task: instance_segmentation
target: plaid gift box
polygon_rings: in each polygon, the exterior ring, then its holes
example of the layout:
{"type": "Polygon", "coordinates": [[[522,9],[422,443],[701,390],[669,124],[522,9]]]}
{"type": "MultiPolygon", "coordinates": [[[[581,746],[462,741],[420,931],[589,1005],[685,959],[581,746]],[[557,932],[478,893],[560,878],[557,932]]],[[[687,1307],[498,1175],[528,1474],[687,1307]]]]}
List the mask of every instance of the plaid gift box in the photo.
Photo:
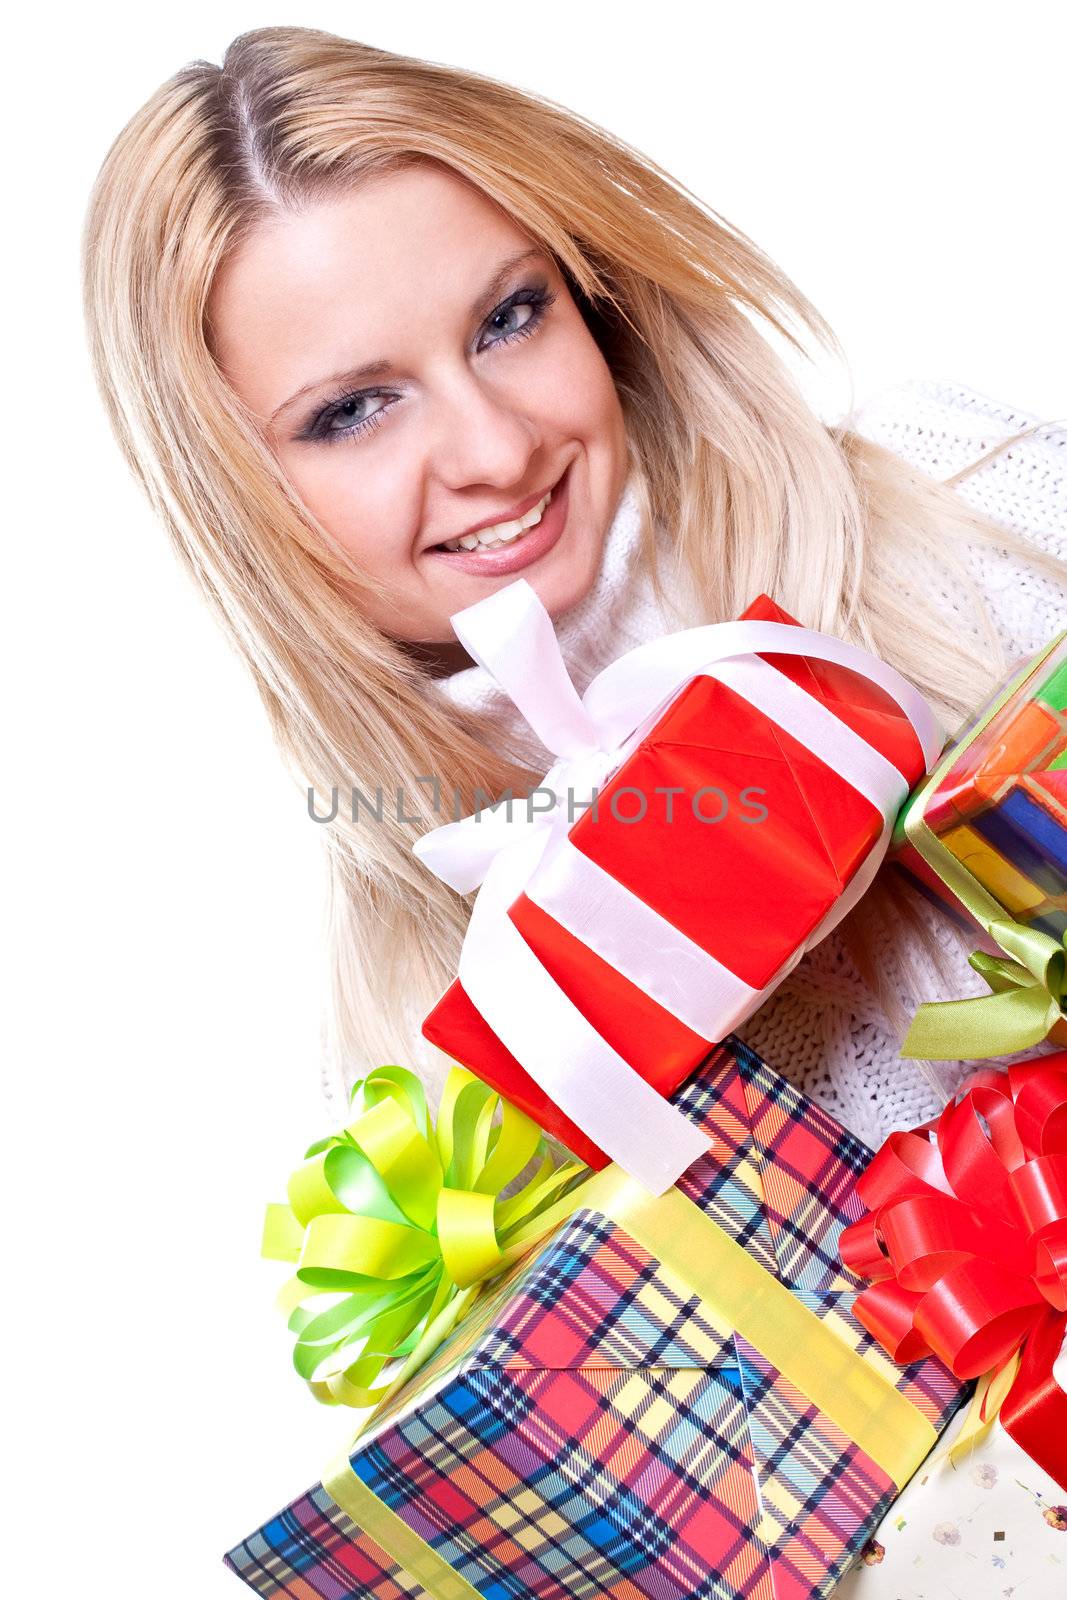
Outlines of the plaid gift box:
{"type": "MultiPolygon", "coordinates": [[[[619,1113],[625,1127],[650,1129],[649,1141],[679,1157],[661,1189],[688,1165],[680,1140],[649,1101],[672,1094],[717,1042],[736,1029],[867,888],[887,846],[896,812],[943,743],[926,702],[884,663],[825,635],[809,632],[764,594],[736,622],[657,639],[613,663],[571,707],[572,721],[585,714],[604,745],[625,725],[627,736],[600,769],[593,763],[595,801],[578,814],[539,819],[552,836],[525,875],[492,859],[468,928],[459,973],[422,1024],[426,1038],[495,1088],[593,1168],[613,1158],[654,1187],[649,1171],[629,1164],[603,1105],[623,1105],[635,1076],[657,1092],[619,1113]],[[635,686],[652,685],[651,711],[634,729],[617,711],[628,671],[635,686]],[[584,1120],[560,1092],[595,1083],[594,1108],[578,1093],[584,1120]],[[656,657],[675,650],[686,664],[680,687],[656,657]],[[576,1066],[566,1085],[546,1077],[561,1060],[576,1066]],[[494,872],[508,874],[507,906],[498,906],[494,872]],[[731,633],[755,640],[723,659],[731,633]]],[[[488,636],[498,606],[512,631],[485,659],[533,725],[547,719],[530,682],[562,725],[569,687],[548,619],[504,589],[465,613],[468,649],[475,613],[488,636]]],[[[484,860],[495,843],[521,854],[528,842],[519,816],[513,843],[490,814],[432,830],[414,850],[457,889],[453,857],[484,860]]]]}
{"type": "Polygon", "coordinates": [[[261,1596],[287,1595],[296,1600],[399,1600],[429,1595],[438,1600],[642,1600],[794,1600],[829,1593],[952,1414],[964,1391],[932,1358],[903,1369],[886,1357],[851,1314],[859,1283],[837,1260],[839,1231],[864,1211],[852,1189],[871,1152],[731,1036],[672,1099],[709,1137],[709,1151],[666,1196],[651,1197],[615,1166],[595,1175],[605,1202],[582,1205],[557,1232],[499,1278],[420,1372],[385,1400],[347,1459],[226,1555],[226,1563],[261,1596]],[[642,1196],[631,1212],[610,1198],[613,1192],[642,1196]]]}

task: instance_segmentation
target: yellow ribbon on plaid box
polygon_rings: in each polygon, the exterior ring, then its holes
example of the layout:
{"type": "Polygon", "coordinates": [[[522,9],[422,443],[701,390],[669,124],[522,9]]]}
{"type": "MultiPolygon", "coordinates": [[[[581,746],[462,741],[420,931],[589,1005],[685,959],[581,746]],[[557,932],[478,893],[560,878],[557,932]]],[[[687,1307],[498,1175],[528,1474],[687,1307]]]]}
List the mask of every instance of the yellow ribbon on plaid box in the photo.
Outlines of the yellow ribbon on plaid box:
{"type": "Polygon", "coordinates": [[[501,1193],[546,1146],[536,1125],[462,1067],[453,1068],[446,1083],[436,1129],[431,1129],[420,1082],[403,1068],[387,1067],[356,1086],[365,1108],[343,1133],[314,1145],[289,1182],[290,1206],[269,1206],[262,1254],[298,1262],[297,1273],[279,1297],[298,1336],[295,1364],[319,1400],[364,1407],[355,1435],[323,1474],[323,1486],[349,1518],[436,1600],[472,1600],[478,1592],[361,1481],[349,1462],[354,1443],[466,1317],[474,1334],[473,1301],[578,1210],[588,1209],[618,1224],[701,1302],[701,1312],[724,1339],[736,1335],[750,1344],[901,1488],[936,1442],[936,1430],[877,1363],[863,1357],[676,1187],[656,1197],[614,1164],[596,1173],[574,1162],[555,1167],[546,1153],[534,1177],[506,1199],[501,1193]],[[341,1299],[319,1315],[304,1302],[326,1292],[341,1299]],[[390,1376],[382,1388],[369,1387],[392,1357],[390,1376]],[[492,1121],[498,1103],[503,1111],[500,1127],[492,1121]]]}

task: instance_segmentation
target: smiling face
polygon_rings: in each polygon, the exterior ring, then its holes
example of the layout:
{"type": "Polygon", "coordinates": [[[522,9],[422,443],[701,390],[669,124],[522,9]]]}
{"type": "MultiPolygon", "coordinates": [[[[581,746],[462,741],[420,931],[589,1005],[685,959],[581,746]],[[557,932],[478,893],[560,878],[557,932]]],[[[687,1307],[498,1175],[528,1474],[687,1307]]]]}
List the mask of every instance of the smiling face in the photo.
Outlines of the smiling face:
{"type": "Polygon", "coordinates": [[[238,245],[215,283],[210,309],[215,355],[230,384],[262,423],[266,439],[308,509],[366,573],[386,585],[385,595],[359,600],[364,614],[393,639],[423,643],[445,669],[464,660],[448,618],[522,573],[554,616],[579,601],[592,585],[627,473],[627,451],[622,409],[610,370],[555,264],[505,212],[465,180],[430,162],[374,177],[336,199],[270,220],[238,245]],[[480,529],[477,549],[441,548],[480,529]]]}

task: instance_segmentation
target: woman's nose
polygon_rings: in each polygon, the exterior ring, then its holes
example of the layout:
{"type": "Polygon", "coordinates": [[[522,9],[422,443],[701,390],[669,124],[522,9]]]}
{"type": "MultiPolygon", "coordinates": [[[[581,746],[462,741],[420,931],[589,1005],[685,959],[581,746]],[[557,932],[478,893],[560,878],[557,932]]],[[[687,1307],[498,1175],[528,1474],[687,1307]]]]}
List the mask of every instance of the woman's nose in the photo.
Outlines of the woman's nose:
{"type": "Polygon", "coordinates": [[[525,482],[529,461],[541,447],[542,435],[536,419],[525,409],[521,393],[505,393],[499,386],[494,387],[468,370],[458,381],[451,382],[436,403],[437,416],[432,426],[432,466],[437,479],[450,488],[459,489],[475,483],[489,483],[506,489],[525,482]]]}

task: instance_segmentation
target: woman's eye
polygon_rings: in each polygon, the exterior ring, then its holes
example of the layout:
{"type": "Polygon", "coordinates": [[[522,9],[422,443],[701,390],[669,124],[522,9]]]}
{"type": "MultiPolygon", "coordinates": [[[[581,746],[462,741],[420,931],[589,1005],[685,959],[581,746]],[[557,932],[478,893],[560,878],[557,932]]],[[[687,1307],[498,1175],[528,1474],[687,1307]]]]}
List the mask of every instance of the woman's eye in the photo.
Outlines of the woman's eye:
{"type": "Polygon", "coordinates": [[[365,429],[378,426],[382,412],[387,410],[390,395],[367,394],[363,395],[348,395],[327,408],[315,422],[314,435],[319,438],[349,438],[365,429]],[[377,399],[381,403],[376,410],[367,410],[377,399]]]}
{"type": "Polygon", "coordinates": [[[485,323],[485,328],[501,335],[488,341],[489,347],[506,343],[515,338],[526,337],[533,333],[543,320],[546,312],[556,298],[555,293],[545,285],[527,287],[519,290],[492,313],[485,323]]]}
{"type": "MultiPolygon", "coordinates": [[[[510,304],[494,312],[486,324],[487,329],[501,333],[507,337],[519,332],[537,318],[537,307],[527,302],[510,304]]],[[[502,340],[494,340],[493,342],[502,342],[502,340]]]]}
{"type": "MultiPolygon", "coordinates": [[[[371,391],[343,396],[325,407],[300,437],[331,442],[351,438],[369,431],[380,424],[386,411],[397,397],[388,393],[371,391]]],[[[556,297],[546,286],[532,286],[520,290],[493,311],[483,326],[496,336],[479,345],[479,350],[496,346],[533,334],[556,297]]]]}

